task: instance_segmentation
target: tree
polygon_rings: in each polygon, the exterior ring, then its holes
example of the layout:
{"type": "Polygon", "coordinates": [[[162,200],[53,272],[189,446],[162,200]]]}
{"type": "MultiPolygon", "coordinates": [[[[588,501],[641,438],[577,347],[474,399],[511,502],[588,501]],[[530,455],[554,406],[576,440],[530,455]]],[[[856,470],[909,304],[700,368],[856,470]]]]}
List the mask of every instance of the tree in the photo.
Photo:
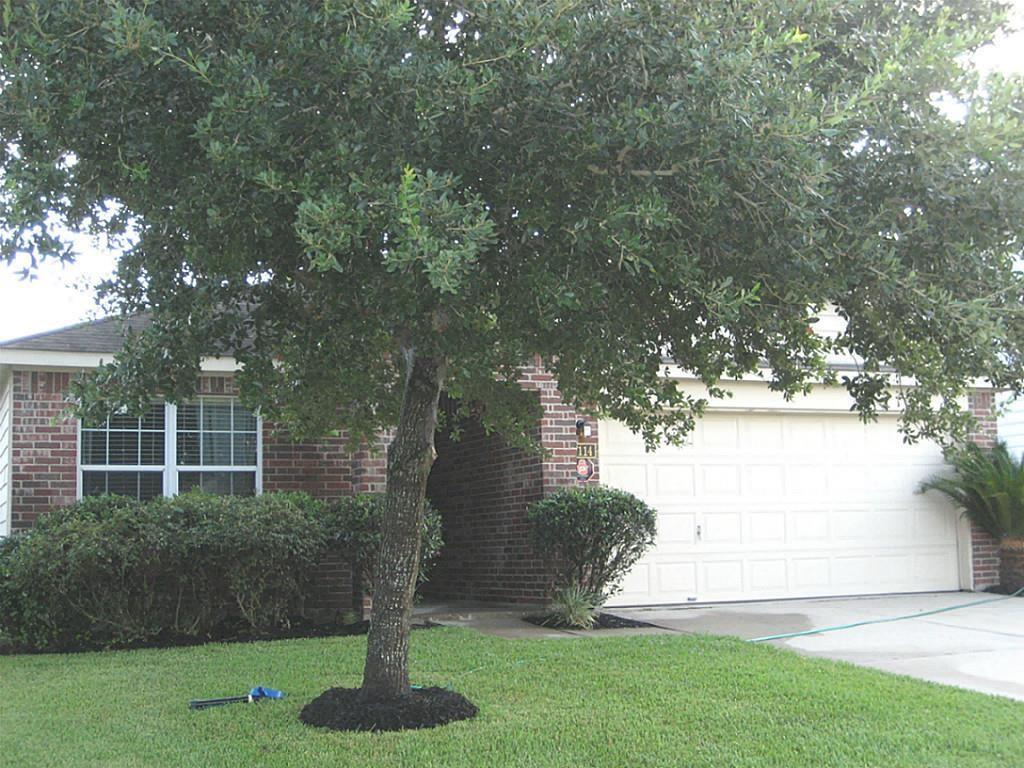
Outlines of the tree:
{"type": "Polygon", "coordinates": [[[400,697],[408,693],[407,648],[423,503],[441,391],[486,404],[486,424],[509,435],[527,435],[537,415],[535,402],[515,384],[517,369],[533,354],[543,357],[569,403],[625,422],[652,442],[685,434],[705,406],[662,374],[669,357],[721,396],[727,379],[764,369],[771,387],[792,397],[817,380],[837,381],[824,362],[830,352],[854,353],[864,365],[841,379],[866,419],[900,398],[908,438],[952,435],[967,422],[957,400],[977,377],[1021,391],[1024,279],[1012,268],[1024,234],[1024,101],[1019,80],[980,80],[965,58],[1004,27],[1002,8],[987,0],[762,1],[691,4],[657,0],[417,2],[410,0],[108,0],[23,0],[3,5],[0,135],[3,144],[2,251],[8,262],[71,258],[58,226],[123,236],[127,249],[105,295],[121,312],[151,311],[154,324],[78,391],[86,403],[139,405],[158,387],[173,400],[190,396],[209,344],[235,350],[244,400],[303,435],[344,428],[353,440],[370,440],[392,427],[382,553],[363,688],[365,696],[400,697]],[[808,332],[817,314],[832,305],[849,321],[838,339],[808,332]],[[953,120],[942,104],[962,103],[966,117],[953,120]]]}

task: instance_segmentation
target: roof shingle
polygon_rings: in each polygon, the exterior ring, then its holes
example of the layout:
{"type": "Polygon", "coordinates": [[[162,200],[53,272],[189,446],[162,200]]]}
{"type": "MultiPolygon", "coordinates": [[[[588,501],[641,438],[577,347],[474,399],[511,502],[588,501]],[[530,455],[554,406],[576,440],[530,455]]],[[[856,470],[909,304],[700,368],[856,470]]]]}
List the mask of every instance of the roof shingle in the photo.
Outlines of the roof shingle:
{"type": "Polygon", "coordinates": [[[64,352],[117,353],[123,346],[126,329],[135,332],[142,331],[151,324],[151,317],[147,312],[125,317],[108,317],[16,339],[0,343],[0,349],[64,352]]]}

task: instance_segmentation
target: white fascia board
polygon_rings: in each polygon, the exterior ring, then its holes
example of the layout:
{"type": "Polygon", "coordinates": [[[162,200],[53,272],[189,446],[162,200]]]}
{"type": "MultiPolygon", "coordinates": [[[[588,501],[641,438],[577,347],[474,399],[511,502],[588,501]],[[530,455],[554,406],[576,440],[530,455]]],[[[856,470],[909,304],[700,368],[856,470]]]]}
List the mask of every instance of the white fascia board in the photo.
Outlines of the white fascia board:
{"type": "MultiPolygon", "coordinates": [[[[739,382],[754,382],[766,385],[771,379],[771,368],[760,368],[755,372],[746,373],[740,379],[721,379],[719,386],[724,389],[729,389],[739,382]]],[[[666,363],[663,367],[663,376],[671,379],[699,381],[699,377],[692,372],[670,363],[666,363]]],[[[917,385],[916,378],[908,376],[901,376],[893,372],[882,372],[888,377],[890,384],[893,388],[911,388],[917,385]]],[[[993,389],[992,383],[987,378],[973,378],[968,383],[968,389],[993,389]]],[[[833,366],[833,370],[842,375],[848,373],[856,375],[861,369],[844,366],[833,366]]],[[[821,384],[820,380],[811,380],[812,384],[821,384]]]]}
{"type": "MultiPolygon", "coordinates": [[[[113,353],[59,352],[32,350],[0,349],[0,366],[5,366],[37,370],[55,369],[59,370],[95,368],[113,360],[113,353]]],[[[204,357],[201,361],[201,372],[206,373],[232,373],[238,371],[240,367],[234,357],[204,357]]]]}
{"type": "MultiPolygon", "coordinates": [[[[723,387],[733,395],[725,398],[713,398],[701,382],[692,377],[678,381],[678,387],[691,397],[707,399],[708,410],[762,412],[814,412],[851,413],[854,409],[854,401],[844,387],[836,385],[814,385],[808,395],[798,394],[788,401],[781,393],[769,389],[765,381],[753,378],[736,381],[723,382],[723,387]]],[[[901,415],[903,410],[895,399],[893,407],[879,414],[901,415]]],[[[965,409],[968,404],[967,397],[957,399],[960,406],[965,409]]]]}

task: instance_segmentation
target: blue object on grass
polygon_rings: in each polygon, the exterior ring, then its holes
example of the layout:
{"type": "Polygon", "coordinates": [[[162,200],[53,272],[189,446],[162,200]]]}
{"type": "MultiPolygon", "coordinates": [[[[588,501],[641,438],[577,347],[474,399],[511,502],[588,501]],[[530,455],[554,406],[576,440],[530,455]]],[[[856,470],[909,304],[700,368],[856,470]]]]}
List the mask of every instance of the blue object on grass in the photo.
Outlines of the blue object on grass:
{"type": "Polygon", "coordinates": [[[251,690],[249,696],[252,701],[257,701],[263,699],[283,699],[285,695],[282,691],[262,686],[257,686],[251,690]]]}
{"type": "Polygon", "coordinates": [[[195,710],[204,709],[212,707],[238,703],[250,703],[259,701],[265,699],[283,699],[285,695],[282,691],[262,686],[257,686],[250,691],[247,695],[212,699],[192,700],[189,703],[189,708],[195,710]]]}

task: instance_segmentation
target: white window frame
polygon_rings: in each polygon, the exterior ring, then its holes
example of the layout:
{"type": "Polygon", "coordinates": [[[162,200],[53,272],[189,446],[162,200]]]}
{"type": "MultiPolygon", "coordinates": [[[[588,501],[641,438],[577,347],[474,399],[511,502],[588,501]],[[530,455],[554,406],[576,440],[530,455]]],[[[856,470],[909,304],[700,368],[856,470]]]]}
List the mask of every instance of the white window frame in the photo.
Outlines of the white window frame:
{"type": "MultiPolygon", "coordinates": [[[[256,422],[256,465],[177,465],[177,406],[168,403],[169,410],[168,417],[173,425],[173,435],[169,432],[167,437],[168,441],[165,445],[165,457],[171,457],[167,464],[170,477],[165,476],[165,495],[174,496],[178,494],[178,475],[182,472],[204,473],[223,472],[255,472],[254,495],[262,495],[262,421],[259,414],[255,414],[256,422]],[[166,452],[171,449],[171,453],[166,452]]],[[[216,400],[233,403],[238,402],[238,398],[228,396],[210,395],[197,395],[196,400],[216,400]]],[[[232,425],[231,435],[236,433],[232,425]]]]}
{"type": "MultiPolygon", "coordinates": [[[[164,463],[160,465],[95,465],[82,463],[82,449],[83,427],[81,419],[77,420],[76,460],[77,476],[76,496],[80,501],[83,497],[84,485],[83,472],[139,472],[162,473],[162,493],[166,498],[178,495],[178,472],[255,472],[254,494],[260,496],[263,492],[263,418],[256,412],[256,465],[177,465],[177,405],[164,401],[164,463]]],[[[215,395],[197,395],[197,399],[237,402],[238,397],[215,395]]]]}

